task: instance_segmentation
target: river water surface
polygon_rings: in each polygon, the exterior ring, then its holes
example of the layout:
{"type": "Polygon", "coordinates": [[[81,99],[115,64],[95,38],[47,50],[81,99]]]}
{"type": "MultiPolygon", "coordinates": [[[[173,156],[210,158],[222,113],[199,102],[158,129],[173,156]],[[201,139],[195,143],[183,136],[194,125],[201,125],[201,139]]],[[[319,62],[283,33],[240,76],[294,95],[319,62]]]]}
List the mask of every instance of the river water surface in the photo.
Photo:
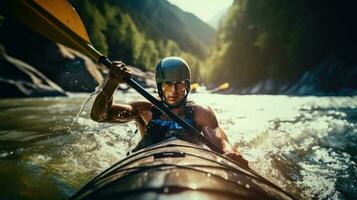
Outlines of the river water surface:
{"type": "MultiPolygon", "coordinates": [[[[279,96],[253,96],[225,95],[201,93],[191,95],[191,99],[198,104],[210,106],[214,109],[220,124],[226,131],[231,142],[236,144],[253,169],[299,199],[357,199],[357,97],[301,97],[279,96]]],[[[134,123],[120,124],[97,123],[88,118],[92,99],[85,107],[73,127],[69,130],[70,126],[83,102],[89,97],[88,93],[64,98],[8,99],[0,100],[0,199],[66,199],[96,175],[124,157],[140,138],[134,123]]],[[[137,94],[129,90],[125,95],[117,94],[121,102],[126,102],[143,99],[137,94]]]]}

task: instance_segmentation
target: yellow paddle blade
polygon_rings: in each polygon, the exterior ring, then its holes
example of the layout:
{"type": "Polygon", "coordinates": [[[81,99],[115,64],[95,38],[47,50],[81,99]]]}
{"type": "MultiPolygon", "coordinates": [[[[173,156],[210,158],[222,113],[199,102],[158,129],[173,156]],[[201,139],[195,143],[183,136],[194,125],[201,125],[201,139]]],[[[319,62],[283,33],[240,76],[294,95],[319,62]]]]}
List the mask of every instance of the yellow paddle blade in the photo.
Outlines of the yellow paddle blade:
{"type": "Polygon", "coordinates": [[[231,85],[227,82],[225,82],[223,83],[217,87],[211,90],[211,93],[214,93],[222,91],[228,89],[230,86],[231,85]]]}
{"type": "Polygon", "coordinates": [[[84,53],[97,61],[102,54],[95,50],[91,43],[85,28],[80,17],[73,7],[69,4],[67,0],[6,0],[6,4],[12,14],[23,23],[36,32],[56,42],[61,43],[69,47],[84,53]]]}
{"type": "Polygon", "coordinates": [[[199,84],[197,83],[192,83],[190,87],[190,91],[192,92],[196,92],[197,88],[198,90],[199,84]]]}
{"type": "Polygon", "coordinates": [[[218,87],[217,88],[217,89],[222,90],[228,89],[230,86],[231,85],[227,82],[226,82],[222,84],[218,87]]]}

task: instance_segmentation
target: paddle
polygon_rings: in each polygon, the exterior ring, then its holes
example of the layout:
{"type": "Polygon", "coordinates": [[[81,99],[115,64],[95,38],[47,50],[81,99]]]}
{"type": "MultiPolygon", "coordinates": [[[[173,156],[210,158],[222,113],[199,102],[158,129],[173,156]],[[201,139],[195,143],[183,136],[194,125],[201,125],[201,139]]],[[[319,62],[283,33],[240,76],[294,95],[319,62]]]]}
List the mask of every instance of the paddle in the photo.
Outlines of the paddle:
{"type": "MultiPolygon", "coordinates": [[[[81,19],[73,7],[65,0],[6,0],[6,5],[9,9],[11,13],[23,23],[35,31],[48,38],[54,41],[65,45],[81,52],[109,68],[111,68],[112,62],[95,49],[91,43],[81,19]]],[[[175,113],[170,110],[160,101],[155,98],[151,95],[133,79],[128,77],[123,80],[153,104],[162,112],[166,114],[184,128],[193,134],[211,149],[222,154],[225,153],[196,129],[176,115],[175,113]]]]}

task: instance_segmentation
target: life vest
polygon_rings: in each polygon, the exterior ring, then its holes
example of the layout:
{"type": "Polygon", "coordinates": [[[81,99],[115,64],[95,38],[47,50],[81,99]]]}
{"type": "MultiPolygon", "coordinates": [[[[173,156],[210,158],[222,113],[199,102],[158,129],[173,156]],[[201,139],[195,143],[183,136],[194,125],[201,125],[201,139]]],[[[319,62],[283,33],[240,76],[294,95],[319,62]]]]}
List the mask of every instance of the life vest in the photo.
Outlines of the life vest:
{"type": "MultiPolygon", "coordinates": [[[[160,117],[162,113],[156,106],[152,106],[151,110],[152,114],[152,118],[149,122],[146,127],[146,131],[143,137],[136,147],[132,150],[133,152],[149,146],[166,140],[173,137],[192,143],[197,144],[201,144],[199,139],[192,134],[188,132],[180,125],[174,121],[170,119],[161,119],[160,117]]],[[[185,115],[184,120],[193,127],[197,129],[196,125],[194,121],[194,115],[193,102],[187,102],[185,108],[185,115]]]]}

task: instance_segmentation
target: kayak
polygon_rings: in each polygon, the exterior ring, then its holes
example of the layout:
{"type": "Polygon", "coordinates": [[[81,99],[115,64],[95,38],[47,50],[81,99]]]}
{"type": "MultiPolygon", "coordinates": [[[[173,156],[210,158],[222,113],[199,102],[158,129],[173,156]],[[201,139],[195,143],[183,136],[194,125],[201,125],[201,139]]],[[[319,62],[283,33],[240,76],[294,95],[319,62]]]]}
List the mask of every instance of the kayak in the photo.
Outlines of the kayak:
{"type": "Polygon", "coordinates": [[[139,199],[152,200],[160,199],[164,200],[169,199],[236,199],[294,199],[292,196],[267,180],[249,168],[247,168],[207,148],[180,140],[172,138],[165,141],[135,152],[115,164],[97,176],[70,198],[74,200],[87,199],[139,199]]]}

